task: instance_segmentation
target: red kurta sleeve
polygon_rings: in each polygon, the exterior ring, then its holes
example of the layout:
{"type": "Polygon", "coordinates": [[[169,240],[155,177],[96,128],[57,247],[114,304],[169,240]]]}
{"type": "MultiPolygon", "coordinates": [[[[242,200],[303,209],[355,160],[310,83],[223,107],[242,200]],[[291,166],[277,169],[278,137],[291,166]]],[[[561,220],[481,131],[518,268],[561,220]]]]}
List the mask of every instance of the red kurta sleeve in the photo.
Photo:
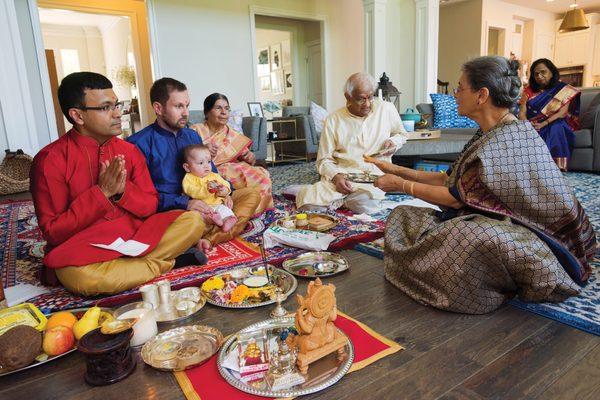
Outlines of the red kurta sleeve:
{"type": "Polygon", "coordinates": [[[57,147],[49,149],[43,149],[34,159],[30,176],[30,187],[38,220],[38,224],[44,237],[50,246],[57,246],[103,217],[109,211],[114,207],[96,184],[88,189],[82,192],[73,200],[69,200],[70,185],[77,183],[68,181],[65,175],[67,168],[67,160],[57,147]]]}
{"type": "Polygon", "coordinates": [[[135,146],[131,145],[132,149],[129,153],[131,162],[131,171],[128,171],[128,177],[123,195],[119,201],[114,204],[140,218],[146,218],[156,213],[158,205],[158,194],[151,179],[144,156],[141,153],[135,146]]]}

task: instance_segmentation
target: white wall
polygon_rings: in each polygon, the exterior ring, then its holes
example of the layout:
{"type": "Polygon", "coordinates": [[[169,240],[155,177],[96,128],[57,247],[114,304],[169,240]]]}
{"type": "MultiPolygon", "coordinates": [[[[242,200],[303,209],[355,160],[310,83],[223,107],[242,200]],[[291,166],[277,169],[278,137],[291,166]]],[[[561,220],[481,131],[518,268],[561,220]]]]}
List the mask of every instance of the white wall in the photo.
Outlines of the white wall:
{"type": "Polygon", "coordinates": [[[299,18],[292,13],[300,15],[324,15],[327,19],[326,56],[329,63],[324,77],[327,86],[326,107],[333,110],[344,105],[343,85],[350,74],[364,69],[363,10],[361,0],[255,0],[247,0],[216,2],[209,0],[154,0],[155,22],[160,68],[164,76],[171,76],[186,83],[190,91],[193,109],[200,109],[205,96],[216,91],[224,93],[229,97],[232,107],[246,110],[246,102],[255,101],[252,41],[250,29],[250,6],[256,6],[287,13],[292,17],[299,18]]]}
{"type": "MultiPolygon", "coordinates": [[[[461,73],[461,67],[464,62],[481,55],[481,45],[482,7],[481,0],[472,0],[440,6],[439,33],[438,74],[439,79],[450,83],[449,88],[455,88],[461,73]]],[[[487,44],[484,50],[487,51],[487,44]]]]}
{"type": "MultiPolygon", "coordinates": [[[[129,88],[121,86],[114,77],[117,69],[128,64],[127,59],[127,54],[129,39],[131,35],[130,30],[130,22],[128,17],[117,17],[112,24],[104,25],[100,27],[103,44],[106,69],[106,74],[113,83],[113,88],[117,96],[121,100],[126,100],[131,99],[131,93],[129,88]]],[[[184,59],[185,55],[182,54],[181,58],[184,59]]]]}
{"type": "Polygon", "coordinates": [[[553,13],[525,7],[497,0],[482,0],[482,26],[481,47],[482,55],[486,54],[487,48],[487,36],[489,27],[501,28],[505,29],[506,33],[505,48],[501,51],[506,58],[510,55],[513,31],[516,18],[527,21],[533,21],[533,26],[531,49],[532,60],[527,60],[530,65],[533,60],[544,57],[551,58],[552,54],[551,49],[548,55],[548,49],[545,49],[543,44],[549,38],[552,42],[556,33],[555,20],[559,17],[553,13]]]}
{"type": "Polygon", "coordinates": [[[100,31],[95,27],[72,26],[48,24],[42,24],[42,29],[44,45],[45,49],[49,49],[54,50],[55,55],[58,79],[59,83],[64,78],[65,74],[62,68],[62,63],[60,49],[74,49],[78,52],[80,67],[82,71],[89,71],[106,74],[104,54],[104,48],[100,31]]]}

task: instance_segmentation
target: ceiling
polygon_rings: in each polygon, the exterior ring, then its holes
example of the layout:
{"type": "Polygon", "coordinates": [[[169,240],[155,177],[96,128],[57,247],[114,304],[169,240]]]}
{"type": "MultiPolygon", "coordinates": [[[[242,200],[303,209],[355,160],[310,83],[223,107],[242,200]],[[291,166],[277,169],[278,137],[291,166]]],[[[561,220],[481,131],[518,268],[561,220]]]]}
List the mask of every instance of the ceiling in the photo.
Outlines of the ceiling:
{"type": "MultiPolygon", "coordinates": [[[[552,12],[558,14],[563,14],[570,9],[569,5],[575,2],[572,0],[554,0],[550,2],[546,0],[502,0],[502,1],[530,8],[552,12]]],[[[600,0],[577,0],[578,8],[580,8],[587,12],[590,11],[600,11],[600,0]]]]}
{"type": "Polygon", "coordinates": [[[125,16],[117,16],[77,12],[68,10],[39,8],[38,10],[41,24],[65,25],[76,26],[94,26],[99,28],[112,26],[117,21],[122,18],[129,18],[125,16]]]}

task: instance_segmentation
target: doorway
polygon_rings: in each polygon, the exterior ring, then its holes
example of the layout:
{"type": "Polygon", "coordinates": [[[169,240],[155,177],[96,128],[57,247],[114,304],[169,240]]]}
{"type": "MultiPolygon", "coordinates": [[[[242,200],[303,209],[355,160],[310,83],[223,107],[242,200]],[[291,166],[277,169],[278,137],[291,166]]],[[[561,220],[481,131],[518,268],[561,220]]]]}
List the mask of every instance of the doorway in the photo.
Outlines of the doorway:
{"type": "MultiPolygon", "coordinates": [[[[288,106],[308,106],[312,100],[321,106],[325,100],[322,75],[324,67],[322,53],[322,34],[321,23],[317,21],[259,15],[255,15],[255,38],[256,52],[255,56],[257,91],[258,99],[263,105],[267,104],[266,110],[281,108],[288,106]]],[[[280,110],[272,112],[272,116],[280,115],[280,110]]]]}
{"type": "Polygon", "coordinates": [[[47,90],[51,91],[52,104],[46,103],[47,112],[55,114],[58,134],[62,135],[72,127],[63,116],[58,104],[57,89],[62,79],[71,72],[86,71],[100,73],[110,79],[117,97],[127,105],[122,119],[124,136],[131,134],[147,124],[153,114],[148,95],[152,80],[149,41],[145,3],[132,0],[91,0],[84,3],[76,0],[37,0],[37,7],[41,36],[48,76],[42,75],[42,79],[48,79],[49,83],[47,90]]]}
{"type": "Polygon", "coordinates": [[[505,29],[500,28],[496,28],[490,27],[488,30],[488,36],[487,55],[490,56],[494,55],[499,56],[504,56],[505,38],[505,29]]]}

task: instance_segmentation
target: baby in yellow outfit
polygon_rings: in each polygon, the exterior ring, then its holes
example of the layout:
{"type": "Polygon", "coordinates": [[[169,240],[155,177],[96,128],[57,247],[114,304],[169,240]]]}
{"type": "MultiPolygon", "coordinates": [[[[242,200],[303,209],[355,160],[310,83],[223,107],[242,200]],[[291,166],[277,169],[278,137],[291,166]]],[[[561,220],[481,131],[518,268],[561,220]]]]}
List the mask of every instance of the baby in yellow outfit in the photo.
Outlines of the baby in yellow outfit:
{"type": "Polygon", "coordinates": [[[183,167],[187,173],[184,178],[182,184],[184,193],[192,199],[200,200],[204,202],[213,209],[211,216],[215,224],[221,227],[224,233],[230,231],[237,221],[237,218],[231,209],[232,204],[230,184],[217,173],[212,172],[211,155],[207,146],[201,145],[190,145],[185,148],[183,155],[184,162],[183,167]]]}

